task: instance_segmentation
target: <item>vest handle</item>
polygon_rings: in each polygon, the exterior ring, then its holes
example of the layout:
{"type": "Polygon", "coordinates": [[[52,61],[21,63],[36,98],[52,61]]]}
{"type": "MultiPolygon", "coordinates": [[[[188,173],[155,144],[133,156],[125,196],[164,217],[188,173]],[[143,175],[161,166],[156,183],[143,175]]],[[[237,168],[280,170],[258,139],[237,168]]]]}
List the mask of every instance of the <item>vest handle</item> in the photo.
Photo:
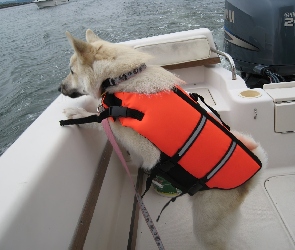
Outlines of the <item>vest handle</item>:
{"type": "Polygon", "coordinates": [[[189,93],[190,97],[197,102],[198,102],[198,98],[199,99],[205,104],[207,108],[209,108],[216,117],[218,117],[218,118],[222,124],[226,129],[230,131],[230,127],[224,122],[223,121],[221,118],[221,117],[217,111],[206,103],[203,97],[204,96],[199,95],[196,93],[189,93]]]}

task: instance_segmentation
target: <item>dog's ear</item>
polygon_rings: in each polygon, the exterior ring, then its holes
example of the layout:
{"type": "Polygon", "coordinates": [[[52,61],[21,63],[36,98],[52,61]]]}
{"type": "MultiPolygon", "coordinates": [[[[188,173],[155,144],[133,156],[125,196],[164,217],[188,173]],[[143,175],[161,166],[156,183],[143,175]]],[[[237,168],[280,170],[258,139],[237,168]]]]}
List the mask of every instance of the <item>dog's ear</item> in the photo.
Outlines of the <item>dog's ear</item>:
{"type": "Polygon", "coordinates": [[[90,44],[81,40],[74,38],[67,30],[66,35],[67,37],[72,46],[76,53],[79,61],[83,64],[87,64],[91,65],[93,62],[94,58],[92,53],[90,52],[93,51],[93,46],[90,44]]]}
{"type": "Polygon", "coordinates": [[[95,42],[99,40],[101,40],[92,30],[88,29],[86,31],[86,41],[90,43],[95,42]]]}

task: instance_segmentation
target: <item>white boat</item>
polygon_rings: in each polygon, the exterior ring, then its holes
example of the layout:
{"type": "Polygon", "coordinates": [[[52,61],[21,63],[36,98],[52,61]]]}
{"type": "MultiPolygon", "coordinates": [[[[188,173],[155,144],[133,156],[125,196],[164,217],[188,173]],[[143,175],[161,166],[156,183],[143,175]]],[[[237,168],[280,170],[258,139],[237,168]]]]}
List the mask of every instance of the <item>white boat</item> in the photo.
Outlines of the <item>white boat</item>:
{"type": "MultiPolygon", "coordinates": [[[[76,126],[60,127],[59,120],[65,119],[62,110],[67,107],[78,106],[95,111],[99,102],[89,97],[74,99],[59,96],[0,158],[0,249],[44,250],[61,249],[133,249],[144,250],[157,248],[144,219],[137,208],[132,187],[125,172],[102,131],[84,129],[76,126]]],[[[267,85],[263,88],[249,89],[241,77],[224,68],[220,64],[211,32],[207,28],[188,31],[129,41],[125,44],[149,51],[157,56],[152,63],[162,65],[178,75],[187,82],[185,89],[190,92],[196,92],[204,96],[207,103],[219,112],[222,117],[233,129],[252,134],[262,145],[268,153],[269,161],[268,166],[264,169],[258,186],[250,192],[240,210],[240,215],[230,238],[231,249],[289,249],[295,249],[295,156],[293,149],[295,142],[295,82],[290,82],[267,85]]],[[[156,226],[166,249],[196,249],[197,243],[193,232],[191,208],[188,196],[183,196],[166,208],[156,226]]],[[[154,222],[168,198],[157,195],[152,188],[144,197],[145,204],[154,222]]],[[[126,158],[132,174],[138,186],[144,188],[146,175],[137,170],[138,163],[132,162],[126,152],[126,158]]]]}
{"type": "Polygon", "coordinates": [[[34,0],[33,3],[37,4],[38,8],[40,8],[51,7],[67,3],[70,1],[68,0],[34,0]]]}

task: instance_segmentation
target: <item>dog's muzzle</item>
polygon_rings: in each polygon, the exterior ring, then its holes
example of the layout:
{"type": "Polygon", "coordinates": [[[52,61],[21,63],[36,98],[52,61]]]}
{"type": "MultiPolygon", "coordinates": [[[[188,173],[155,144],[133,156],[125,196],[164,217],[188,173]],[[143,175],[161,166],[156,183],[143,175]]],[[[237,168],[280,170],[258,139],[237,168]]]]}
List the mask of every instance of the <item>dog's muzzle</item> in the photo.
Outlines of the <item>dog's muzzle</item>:
{"type": "Polygon", "coordinates": [[[58,88],[58,91],[62,93],[63,95],[68,96],[71,98],[76,98],[81,96],[84,95],[80,93],[75,89],[69,92],[67,91],[66,90],[63,86],[64,85],[60,85],[58,88]]]}

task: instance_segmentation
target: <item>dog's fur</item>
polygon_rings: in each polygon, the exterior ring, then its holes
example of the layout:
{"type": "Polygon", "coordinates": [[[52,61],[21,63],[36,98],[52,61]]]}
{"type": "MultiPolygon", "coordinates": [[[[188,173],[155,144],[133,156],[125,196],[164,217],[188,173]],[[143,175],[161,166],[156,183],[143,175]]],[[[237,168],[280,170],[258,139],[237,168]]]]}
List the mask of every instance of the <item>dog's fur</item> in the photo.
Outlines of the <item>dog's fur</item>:
{"type": "MultiPolygon", "coordinates": [[[[74,98],[83,95],[90,95],[96,98],[101,98],[101,84],[105,79],[117,77],[134,69],[149,60],[150,56],[144,53],[137,51],[127,45],[114,44],[104,41],[95,35],[91,30],[86,30],[86,42],[82,41],[72,37],[68,31],[66,34],[75,52],[70,61],[70,66],[71,72],[62,82],[59,90],[65,95],[74,98]]],[[[194,213],[194,229],[201,246],[206,249],[227,249],[226,245],[229,232],[233,225],[239,207],[251,186],[255,185],[257,175],[240,187],[230,190],[211,190],[199,192],[192,197],[194,213]]],[[[169,90],[174,86],[184,84],[184,82],[171,73],[158,66],[154,66],[148,65],[147,69],[119,85],[110,87],[106,91],[111,93],[118,92],[138,92],[146,94],[169,90]]],[[[143,168],[150,169],[158,162],[160,155],[160,151],[148,140],[130,128],[121,126],[119,122],[111,122],[111,127],[116,138],[126,149],[134,155],[141,158],[143,168]]],[[[262,148],[250,137],[237,132],[233,132],[235,136],[243,142],[252,152],[258,156],[265,166],[266,161],[266,156],[262,148]]],[[[65,109],[65,113],[68,118],[79,118],[88,116],[93,114],[82,109],[74,108],[65,109]]]]}

